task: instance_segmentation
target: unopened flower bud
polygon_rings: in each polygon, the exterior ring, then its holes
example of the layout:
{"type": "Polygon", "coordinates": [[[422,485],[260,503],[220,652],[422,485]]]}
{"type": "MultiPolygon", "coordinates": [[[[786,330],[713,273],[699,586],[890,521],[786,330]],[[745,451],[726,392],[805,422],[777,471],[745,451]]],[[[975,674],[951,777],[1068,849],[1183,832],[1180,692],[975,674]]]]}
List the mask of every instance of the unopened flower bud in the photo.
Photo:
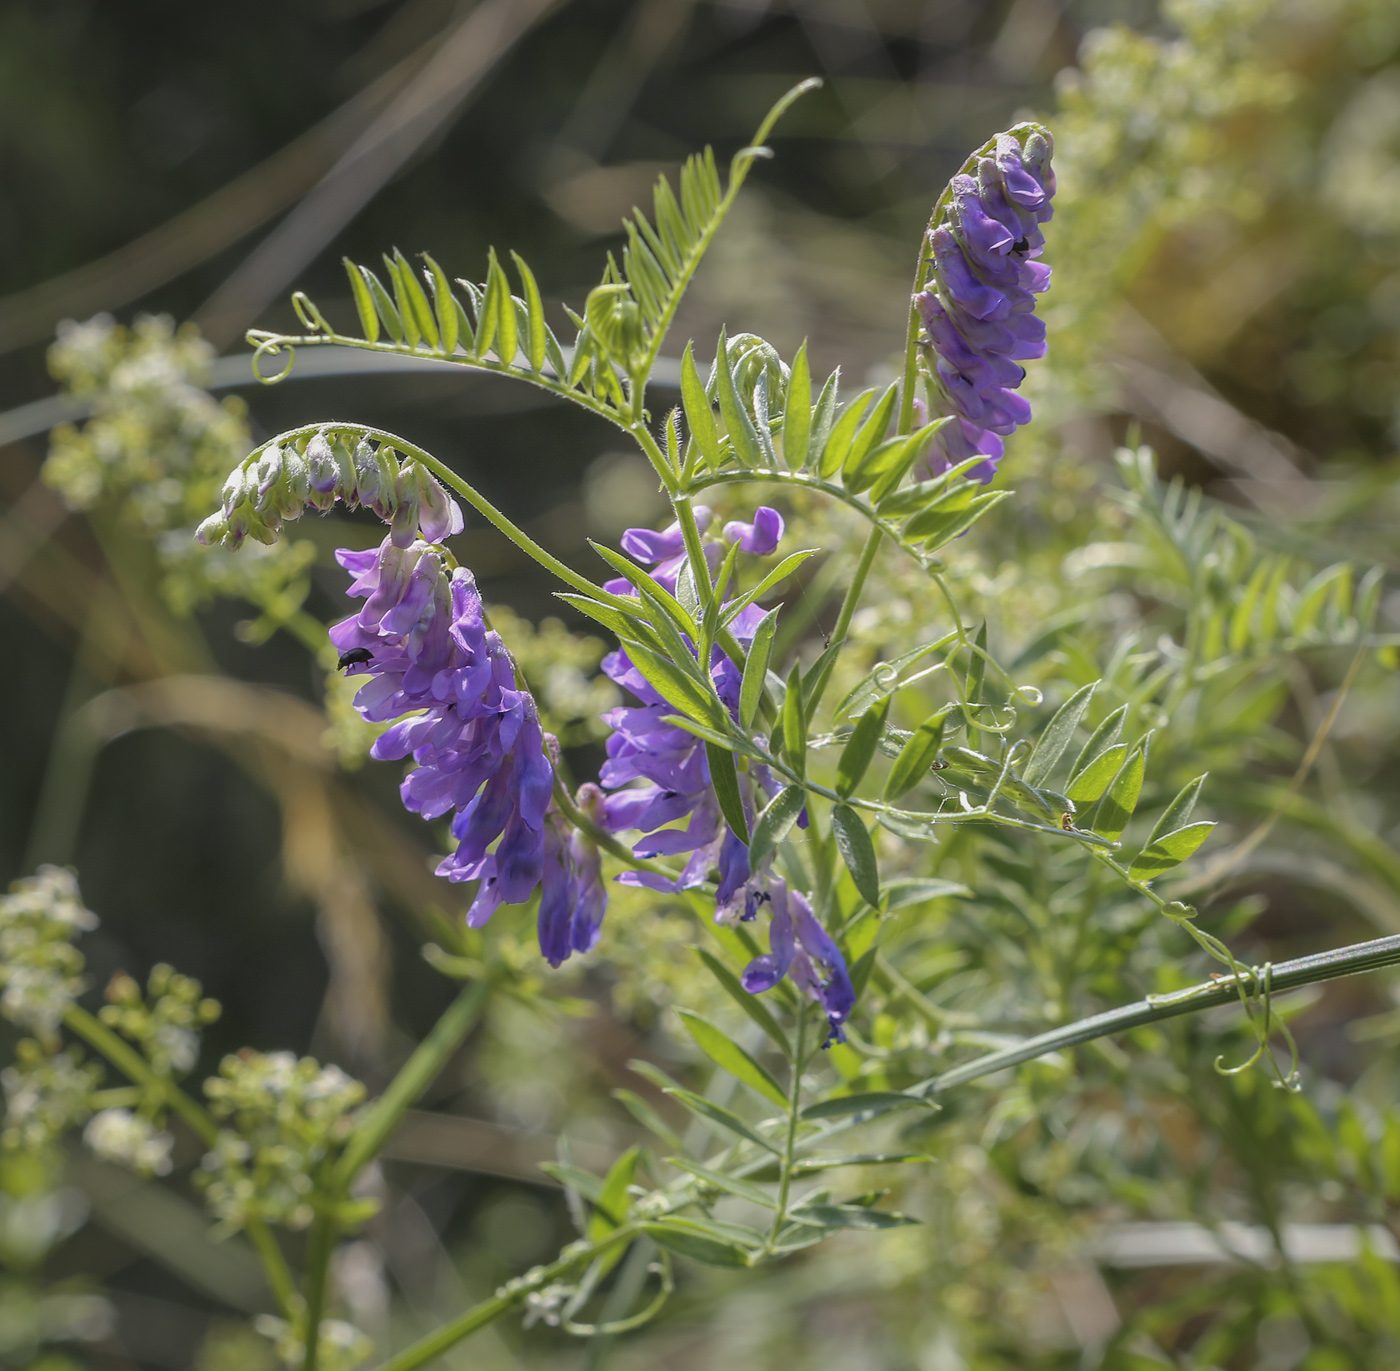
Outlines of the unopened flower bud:
{"type": "Polygon", "coordinates": [[[419,505],[418,524],[426,541],[437,543],[462,531],[464,524],[461,509],[431,474],[418,463],[408,463],[403,470],[412,477],[419,505]]]}

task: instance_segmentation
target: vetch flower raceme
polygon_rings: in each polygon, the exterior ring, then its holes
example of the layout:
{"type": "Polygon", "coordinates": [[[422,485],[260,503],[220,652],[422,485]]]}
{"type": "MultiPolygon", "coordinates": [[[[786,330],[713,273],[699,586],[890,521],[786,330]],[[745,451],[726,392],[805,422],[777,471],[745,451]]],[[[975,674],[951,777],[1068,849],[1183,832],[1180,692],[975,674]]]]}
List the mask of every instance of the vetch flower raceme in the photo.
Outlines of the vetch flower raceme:
{"type": "Polygon", "coordinates": [[[396,721],[376,740],[370,755],[381,760],[412,759],[415,765],[400,787],[405,807],[429,820],[452,813],[451,832],[458,847],[438,865],[437,874],[455,882],[480,882],[466,919],[473,928],[484,924],[499,905],[524,903],[543,882],[540,946],[552,964],[593,945],[606,903],[595,862],[583,842],[551,837],[545,824],[555,778],[533,697],[518,683],[515,667],[499,635],[489,628],[474,577],[463,567],[447,572],[441,553],[422,541],[399,547],[390,536],[376,551],[338,551],[337,560],[355,577],[349,593],[366,601],[360,612],[332,627],[330,636],[349,675],[367,677],[355,700],[356,709],[370,722],[396,721]],[[561,908],[570,911],[560,935],[561,908]]]}
{"type": "Polygon", "coordinates": [[[1052,143],[1049,133],[1034,124],[1001,134],[949,183],[946,210],[929,234],[931,269],[926,288],[915,297],[933,361],[927,379],[942,412],[952,418],[934,437],[929,463],[934,475],[980,454],[986,459],[968,474],[984,483],[991,480],[1003,451],[1003,439],[1031,417],[1030,406],[1016,391],[1025,375],[1019,361],[1042,357],[1046,350],[1044,323],[1035,314],[1036,296],[1048,288],[1051,268],[1036,260],[1045,247],[1040,225],[1051,218],[1055,179],[1051,167],[1052,143]]]}

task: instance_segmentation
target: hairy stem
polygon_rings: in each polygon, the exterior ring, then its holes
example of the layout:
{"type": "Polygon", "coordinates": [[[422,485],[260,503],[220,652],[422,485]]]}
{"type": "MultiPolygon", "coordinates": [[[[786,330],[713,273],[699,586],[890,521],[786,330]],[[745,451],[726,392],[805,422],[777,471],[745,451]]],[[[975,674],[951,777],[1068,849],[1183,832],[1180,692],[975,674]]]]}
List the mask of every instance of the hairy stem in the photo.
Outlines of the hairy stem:
{"type": "Polygon", "coordinates": [[[794,1167],[801,1102],[802,1077],[805,1065],[807,1025],[809,1016],[807,1007],[804,1003],[798,1007],[796,1033],[793,1049],[791,1078],[787,1125],[781,1162],[778,1199],[766,1246],[771,1251],[786,1220],[794,1167]]]}

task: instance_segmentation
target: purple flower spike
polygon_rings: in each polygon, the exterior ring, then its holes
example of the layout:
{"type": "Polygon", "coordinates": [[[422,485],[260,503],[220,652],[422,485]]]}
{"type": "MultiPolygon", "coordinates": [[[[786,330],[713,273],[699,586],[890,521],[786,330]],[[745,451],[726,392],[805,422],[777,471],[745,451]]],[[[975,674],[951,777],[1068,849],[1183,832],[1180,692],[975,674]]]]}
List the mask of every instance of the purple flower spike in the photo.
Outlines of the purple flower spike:
{"type": "Polygon", "coordinates": [[[1030,420],[1030,406],[1016,392],[1025,374],[1018,362],[1045,355],[1044,325],[1034,314],[1036,295],[1048,288],[1050,269],[1036,260],[1045,245],[1040,226],[1051,218],[1055,181],[1051,166],[1052,144],[1048,133],[1033,125],[1000,135],[952,179],[942,219],[930,232],[931,269],[926,288],[915,298],[925,330],[930,388],[950,421],[934,437],[928,457],[929,474],[935,476],[977,455],[986,459],[970,470],[969,478],[985,483],[992,479],[1003,450],[1002,438],[1030,420]]]}
{"type": "Polygon", "coordinates": [[[755,512],[752,524],[733,520],[726,524],[723,531],[725,542],[738,544],[744,552],[760,556],[768,556],[774,552],[785,531],[784,520],[778,511],[769,507],[759,507],[755,512]]]}
{"type": "MultiPolygon", "coordinates": [[[[404,807],[430,820],[452,813],[451,832],[458,846],[436,869],[448,881],[480,883],[466,922],[482,926],[501,903],[523,903],[544,880],[551,928],[558,922],[560,904],[568,910],[565,942],[576,951],[593,944],[604,906],[596,852],[547,832],[554,775],[533,699],[518,683],[513,665],[498,635],[487,627],[481,597],[470,572],[459,568],[448,575],[439,552],[421,540],[401,548],[391,536],[374,552],[339,551],[336,559],[354,577],[349,593],[366,601],[358,614],[333,626],[329,633],[348,674],[366,677],[354,705],[367,720],[393,723],[375,742],[370,754],[380,760],[412,759],[414,766],[400,786],[404,807]]],[[[544,948],[551,961],[560,944],[557,936],[544,948]]],[[[447,512],[445,528],[461,524],[447,512]]]]}

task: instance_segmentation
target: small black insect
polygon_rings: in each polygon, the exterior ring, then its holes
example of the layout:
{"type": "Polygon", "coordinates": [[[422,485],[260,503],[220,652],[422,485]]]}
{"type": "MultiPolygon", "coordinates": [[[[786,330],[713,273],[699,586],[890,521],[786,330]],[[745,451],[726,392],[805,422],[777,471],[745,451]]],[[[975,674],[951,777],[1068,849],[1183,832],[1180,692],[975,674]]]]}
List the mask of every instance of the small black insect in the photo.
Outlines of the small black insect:
{"type": "Polygon", "coordinates": [[[368,663],[374,659],[371,651],[363,646],[348,650],[340,655],[338,661],[338,669],[345,669],[353,665],[368,663]]]}
{"type": "Polygon", "coordinates": [[[1024,253],[1028,252],[1029,246],[1028,239],[1024,237],[1013,243],[1011,250],[1016,253],[1024,253]]]}

